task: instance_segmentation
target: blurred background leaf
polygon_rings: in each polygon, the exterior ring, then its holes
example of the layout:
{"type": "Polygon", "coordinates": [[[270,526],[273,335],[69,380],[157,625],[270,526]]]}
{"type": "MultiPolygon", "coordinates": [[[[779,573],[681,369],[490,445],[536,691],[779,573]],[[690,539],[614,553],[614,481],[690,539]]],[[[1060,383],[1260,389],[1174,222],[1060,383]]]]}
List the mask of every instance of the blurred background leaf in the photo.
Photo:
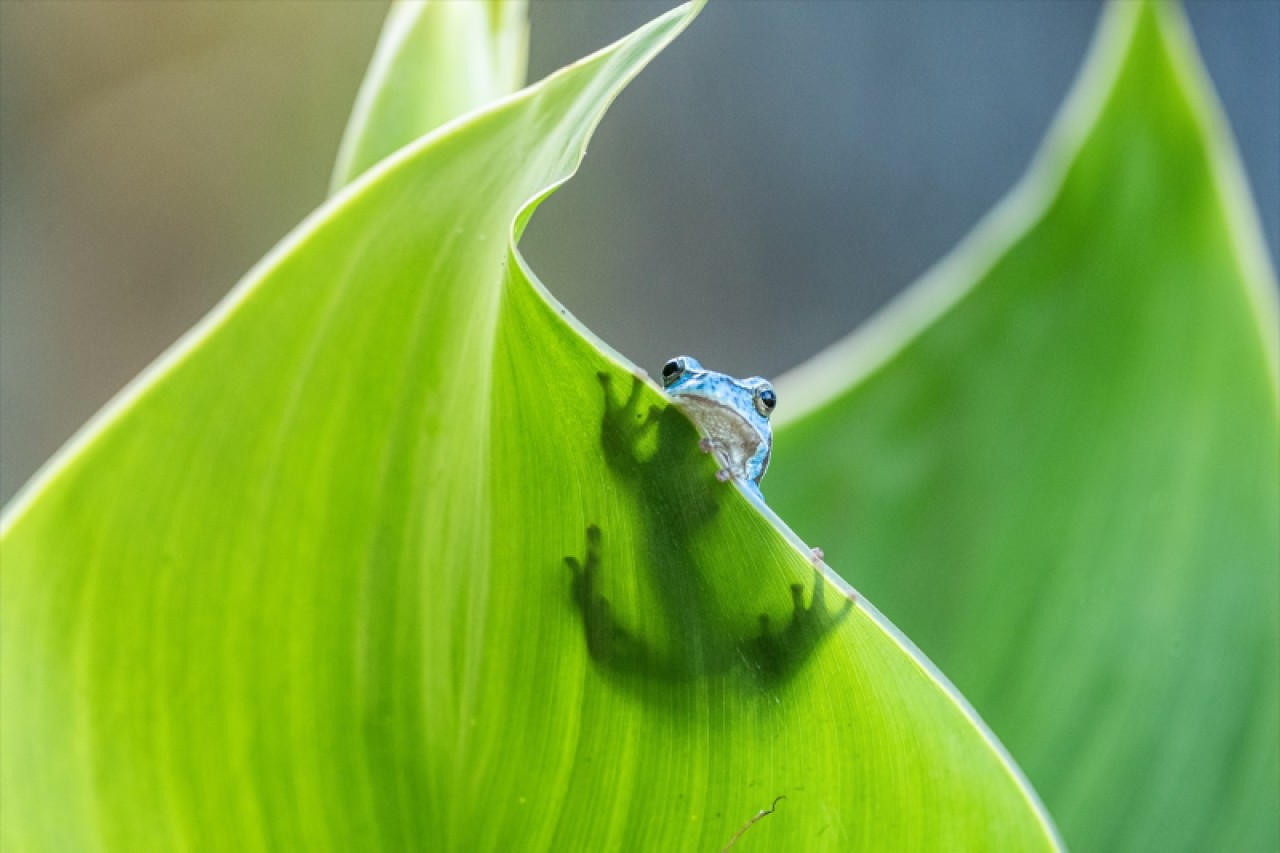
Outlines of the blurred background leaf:
{"type": "Polygon", "coordinates": [[[688,422],[604,353],[529,277],[506,239],[527,222],[527,201],[571,174],[597,119],[624,83],[694,15],[684,7],[501,105],[421,141],[342,191],[272,252],[215,311],[85,430],[4,516],[0,696],[4,846],[9,849],[618,849],[717,849],[781,793],[787,808],[751,830],[753,844],[772,849],[843,849],[868,846],[1051,849],[1056,838],[1032,791],[963,700],[872,608],[856,608],[742,492],[719,483],[688,422]]]}
{"type": "Polygon", "coordinates": [[[1280,848],[1280,434],[1278,419],[1276,285],[1241,168],[1180,12],[1173,4],[1113,5],[1084,75],[1030,174],[973,236],[876,322],[779,382],[779,397],[792,403],[779,426],[775,470],[766,486],[773,506],[906,630],[965,692],[1026,769],[1074,848],[1086,850],[1263,850],[1280,848]]]}
{"type": "MultiPolygon", "coordinates": [[[[522,245],[532,265],[583,323],[650,370],[681,351],[735,374],[776,376],[848,333],[949,250],[1021,175],[1079,66],[1100,9],[1099,2],[798,2],[712,3],[697,26],[639,79],[611,112],[577,178],[541,208],[522,245]]],[[[220,299],[227,287],[326,196],[337,146],[388,5],[370,0],[152,3],[145,0],[0,1],[0,500],[5,500],[103,403],[220,299]]],[[[1280,6],[1270,0],[1190,0],[1187,10],[1238,139],[1273,253],[1280,231],[1280,6]]],[[[671,8],[669,0],[530,3],[530,75],[537,80],[671,8]]]]}
{"type": "Polygon", "coordinates": [[[527,61],[528,26],[525,0],[484,0],[480,2],[452,2],[448,0],[402,0],[392,5],[339,150],[331,185],[335,191],[384,157],[423,134],[459,116],[510,93],[524,85],[527,61]]]}

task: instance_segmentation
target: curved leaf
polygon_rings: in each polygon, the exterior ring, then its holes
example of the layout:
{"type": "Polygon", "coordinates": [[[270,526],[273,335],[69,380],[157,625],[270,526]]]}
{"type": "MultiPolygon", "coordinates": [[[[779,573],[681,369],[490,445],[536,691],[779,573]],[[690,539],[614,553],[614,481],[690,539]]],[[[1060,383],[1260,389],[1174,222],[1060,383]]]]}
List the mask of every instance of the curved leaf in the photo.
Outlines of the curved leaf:
{"type": "Polygon", "coordinates": [[[396,153],[334,198],[252,272],[227,301],[109,408],[19,498],[4,519],[0,581],[3,841],[6,849],[719,849],[744,827],[756,849],[961,848],[1043,849],[1056,845],[1051,826],[1012,763],[956,693],[869,605],[854,605],[767,510],[717,480],[689,422],[650,385],[634,378],[534,282],[512,246],[537,201],[575,169],[593,125],[624,83],[694,15],[686,6],[536,86],[396,153]],[[748,826],[750,818],[775,801],[775,813],[748,826]]]}
{"type": "Polygon", "coordinates": [[[331,182],[331,191],[337,191],[383,158],[444,123],[513,92],[525,83],[528,30],[525,0],[485,0],[481,2],[453,2],[449,0],[396,0],[390,11],[342,141],[331,182]]]}
{"type": "Polygon", "coordinates": [[[779,427],[770,486],[775,507],[818,541],[951,674],[1026,768],[1072,844],[1083,849],[1274,849],[1280,846],[1280,483],[1275,286],[1239,165],[1180,13],[1172,4],[1112,4],[1085,71],[1029,177],[971,238],[878,321],[778,383],[788,414],[809,410],[779,427]]]}

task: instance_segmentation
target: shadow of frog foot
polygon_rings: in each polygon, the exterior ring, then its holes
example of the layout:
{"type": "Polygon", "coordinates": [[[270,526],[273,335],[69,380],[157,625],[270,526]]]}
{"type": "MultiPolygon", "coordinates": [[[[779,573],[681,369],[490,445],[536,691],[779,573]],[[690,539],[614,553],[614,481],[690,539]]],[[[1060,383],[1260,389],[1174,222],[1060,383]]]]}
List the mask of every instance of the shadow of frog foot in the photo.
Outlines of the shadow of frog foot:
{"type": "Polygon", "coordinates": [[[758,671],[767,678],[775,680],[785,678],[795,674],[817,647],[821,639],[840,624],[853,609],[853,601],[846,598],[836,610],[829,609],[826,602],[826,583],[822,571],[815,569],[809,601],[806,605],[804,585],[797,583],[790,586],[792,610],[788,624],[779,632],[773,633],[770,617],[766,614],[759,615],[759,634],[749,645],[750,656],[758,671]]]}
{"type": "Polygon", "coordinates": [[[853,609],[854,602],[847,598],[842,598],[842,603],[837,610],[829,610],[826,603],[827,584],[821,570],[814,568],[809,605],[805,606],[803,584],[794,584],[790,586],[793,607],[791,620],[784,632],[806,635],[811,633],[815,638],[839,625],[853,609]]]}
{"type": "Polygon", "coordinates": [[[563,560],[572,573],[571,589],[575,603],[585,612],[595,606],[597,601],[608,603],[596,592],[596,585],[600,564],[599,550],[601,539],[601,533],[599,527],[593,524],[586,527],[586,549],[584,561],[579,561],[576,557],[566,556],[563,560]]]}
{"type": "Polygon", "coordinates": [[[659,408],[653,405],[646,408],[640,403],[644,381],[640,376],[633,376],[631,386],[624,400],[618,401],[612,391],[612,375],[606,372],[599,372],[597,376],[602,386],[605,408],[601,426],[601,440],[608,462],[616,469],[630,469],[641,461],[637,454],[638,446],[645,436],[655,428],[661,415],[659,408]]]}
{"type": "Polygon", "coordinates": [[[600,528],[593,524],[586,528],[586,550],[582,561],[573,556],[565,556],[564,562],[571,572],[571,593],[582,619],[589,654],[596,661],[630,668],[643,660],[644,652],[634,638],[617,622],[611,603],[600,591],[600,555],[602,536],[600,528]]]}

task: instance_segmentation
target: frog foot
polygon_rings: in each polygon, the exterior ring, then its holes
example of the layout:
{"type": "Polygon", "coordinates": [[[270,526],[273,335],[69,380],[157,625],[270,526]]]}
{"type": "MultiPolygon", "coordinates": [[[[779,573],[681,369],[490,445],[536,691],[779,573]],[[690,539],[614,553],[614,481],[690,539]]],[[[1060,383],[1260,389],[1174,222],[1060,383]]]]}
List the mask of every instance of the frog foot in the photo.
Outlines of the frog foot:
{"type": "MultiPolygon", "coordinates": [[[[716,446],[712,439],[704,437],[699,440],[698,449],[705,454],[711,454],[715,451],[716,446]]],[[[723,483],[727,483],[732,479],[733,475],[731,470],[727,468],[719,468],[716,473],[717,480],[723,483]]],[[[716,461],[721,461],[718,457],[716,461]]]]}

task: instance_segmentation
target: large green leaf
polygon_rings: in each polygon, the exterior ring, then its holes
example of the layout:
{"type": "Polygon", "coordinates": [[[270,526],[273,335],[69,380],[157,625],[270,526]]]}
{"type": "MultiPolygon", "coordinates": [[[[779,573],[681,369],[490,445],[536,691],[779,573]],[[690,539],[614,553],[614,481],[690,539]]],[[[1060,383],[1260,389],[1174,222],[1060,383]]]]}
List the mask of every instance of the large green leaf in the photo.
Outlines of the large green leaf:
{"type": "Polygon", "coordinates": [[[3,524],[0,801],[5,849],[719,849],[771,802],[777,810],[746,829],[755,849],[1036,849],[1054,846],[1053,829],[1011,761],[946,681],[867,605],[854,606],[769,511],[716,479],[688,421],[573,321],[531,278],[512,246],[535,203],[575,169],[590,131],[614,95],[695,13],[686,6],[536,86],[392,154],[331,200],[245,279],[227,301],[93,422],[11,505],[3,524]]]}
{"type": "Polygon", "coordinates": [[[785,414],[808,409],[779,429],[769,495],[780,512],[818,542],[955,680],[1026,768],[1072,845],[1082,849],[1257,850],[1280,848],[1280,428],[1277,422],[1276,288],[1237,160],[1180,12],[1171,5],[1116,3],[1110,8],[1084,74],[1029,176],[968,241],[879,320],[778,384],[785,414]]]}

